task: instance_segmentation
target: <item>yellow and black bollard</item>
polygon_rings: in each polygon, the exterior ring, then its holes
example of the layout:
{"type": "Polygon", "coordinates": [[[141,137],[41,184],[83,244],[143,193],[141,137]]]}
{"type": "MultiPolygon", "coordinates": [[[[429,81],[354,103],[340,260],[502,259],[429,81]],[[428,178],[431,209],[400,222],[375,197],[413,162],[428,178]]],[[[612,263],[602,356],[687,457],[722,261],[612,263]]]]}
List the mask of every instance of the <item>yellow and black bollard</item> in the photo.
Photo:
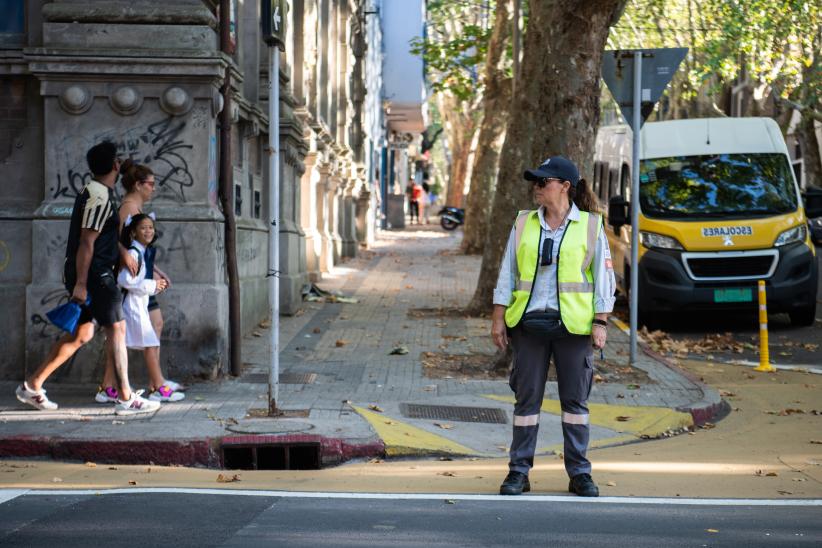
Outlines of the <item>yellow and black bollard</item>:
{"type": "Polygon", "coordinates": [[[770,364],[769,353],[767,314],[767,310],[766,285],[764,280],[758,280],[758,287],[759,316],[760,334],[760,365],[754,369],[757,371],[764,372],[773,372],[777,370],[770,364]]]}

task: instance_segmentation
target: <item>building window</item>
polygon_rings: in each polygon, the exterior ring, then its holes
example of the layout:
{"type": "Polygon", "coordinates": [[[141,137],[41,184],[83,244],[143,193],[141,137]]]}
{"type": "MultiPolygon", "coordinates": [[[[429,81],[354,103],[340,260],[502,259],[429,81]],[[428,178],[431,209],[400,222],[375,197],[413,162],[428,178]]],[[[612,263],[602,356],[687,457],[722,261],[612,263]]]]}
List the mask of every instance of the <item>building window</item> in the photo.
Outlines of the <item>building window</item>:
{"type": "Polygon", "coordinates": [[[24,0],[0,0],[0,35],[0,46],[21,46],[24,44],[25,28],[25,4],[24,0]]]}
{"type": "Polygon", "coordinates": [[[235,184],[234,193],[234,208],[236,216],[242,216],[242,188],[240,184],[235,184]]]}
{"type": "Polygon", "coordinates": [[[258,190],[254,190],[253,194],[254,198],[253,204],[254,206],[254,218],[259,219],[261,218],[262,205],[261,202],[261,192],[258,190]]]}

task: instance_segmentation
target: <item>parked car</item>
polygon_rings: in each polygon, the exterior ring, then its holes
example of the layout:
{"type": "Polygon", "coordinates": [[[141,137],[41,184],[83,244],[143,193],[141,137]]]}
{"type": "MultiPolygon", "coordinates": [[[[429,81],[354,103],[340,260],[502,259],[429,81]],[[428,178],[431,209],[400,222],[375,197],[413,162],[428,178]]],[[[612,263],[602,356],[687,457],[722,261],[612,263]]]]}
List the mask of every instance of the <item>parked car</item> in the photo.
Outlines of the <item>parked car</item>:
{"type": "Polygon", "coordinates": [[[814,187],[809,187],[803,194],[803,198],[805,205],[806,213],[808,216],[808,224],[810,236],[814,244],[818,246],[822,246],[822,215],[819,214],[822,207],[822,189],[814,187]]]}

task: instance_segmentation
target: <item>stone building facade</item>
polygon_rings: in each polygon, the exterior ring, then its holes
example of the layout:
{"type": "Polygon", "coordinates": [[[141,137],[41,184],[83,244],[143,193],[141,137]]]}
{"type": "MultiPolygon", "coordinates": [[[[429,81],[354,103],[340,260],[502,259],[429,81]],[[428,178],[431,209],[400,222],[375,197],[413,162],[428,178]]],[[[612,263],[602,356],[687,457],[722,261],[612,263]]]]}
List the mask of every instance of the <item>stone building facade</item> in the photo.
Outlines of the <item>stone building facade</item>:
{"type": "MultiPolygon", "coordinates": [[[[84,152],[104,138],[116,142],[122,156],[147,164],[156,172],[157,190],[149,209],[157,214],[159,237],[157,264],[172,277],[173,287],[159,298],[165,319],[161,356],[171,377],[227,373],[228,306],[223,219],[218,193],[220,91],[226,67],[232,68],[231,141],[243,333],[268,316],[267,274],[268,113],[269,51],[260,39],[259,1],[233,1],[233,55],[220,53],[217,0],[53,0],[0,0],[4,13],[18,13],[0,27],[0,180],[0,301],[6,313],[0,316],[0,378],[19,379],[27,368],[35,367],[60,333],[45,320],[45,312],[68,298],[61,281],[66,235],[74,198],[89,179],[84,152]]],[[[389,0],[290,0],[287,15],[287,41],[277,77],[280,88],[281,308],[285,315],[299,310],[303,288],[373,239],[376,214],[374,189],[388,129],[383,106],[381,73],[385,64],[380,7],[389,0]]],[[[81,350],[57,378],[84,382],[99,378],[102,362],[99,342],[81,350]]]]}

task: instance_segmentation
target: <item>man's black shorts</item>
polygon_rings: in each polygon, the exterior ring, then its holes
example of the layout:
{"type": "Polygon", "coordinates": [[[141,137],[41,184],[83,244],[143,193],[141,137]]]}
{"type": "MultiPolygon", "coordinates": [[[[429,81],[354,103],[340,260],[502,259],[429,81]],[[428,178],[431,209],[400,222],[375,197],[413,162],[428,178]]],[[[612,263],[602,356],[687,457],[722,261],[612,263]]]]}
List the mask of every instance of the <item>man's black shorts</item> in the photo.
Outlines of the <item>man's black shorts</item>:
{"type": "MultiPolygon", "coordinates": [[[[91,301],[89,306],[81,306],[81,315],[78,323],[80,324],[95,320],[98,325],[102,327],[109,326],[124,319],[122,307],[123,295],[115,280],[113,272],[106,271],[101,273],[89,272],[87,286],[88,295],[91,301]]],[[[67,287],[70,294],[74,287],[67,287]]]]}

